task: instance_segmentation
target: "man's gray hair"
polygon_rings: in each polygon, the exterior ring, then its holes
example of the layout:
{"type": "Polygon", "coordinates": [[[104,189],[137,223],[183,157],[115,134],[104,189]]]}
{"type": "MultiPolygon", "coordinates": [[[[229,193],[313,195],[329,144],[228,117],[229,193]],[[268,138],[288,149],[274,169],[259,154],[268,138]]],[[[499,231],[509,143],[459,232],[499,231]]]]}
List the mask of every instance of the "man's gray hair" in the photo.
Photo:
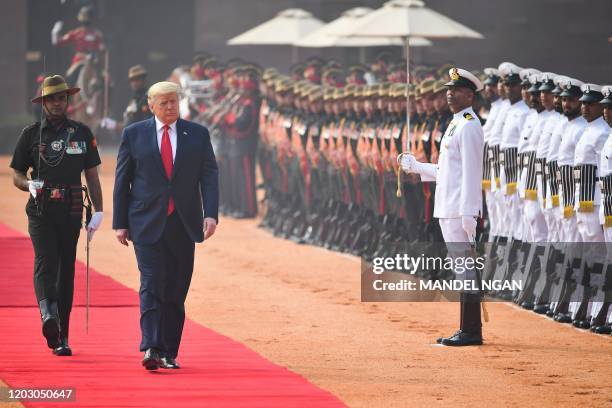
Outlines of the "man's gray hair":
{"type": "Polygon", "coordinates": [[[180,97],[181,90],[180,86],[173,82],[167,81],[161,81],[163,82],[158,82],[152,85],[149,89],[147,94],[148,96],[148,102],[152,102],[156,96],[161,95],[175,93],[180,97]]]}

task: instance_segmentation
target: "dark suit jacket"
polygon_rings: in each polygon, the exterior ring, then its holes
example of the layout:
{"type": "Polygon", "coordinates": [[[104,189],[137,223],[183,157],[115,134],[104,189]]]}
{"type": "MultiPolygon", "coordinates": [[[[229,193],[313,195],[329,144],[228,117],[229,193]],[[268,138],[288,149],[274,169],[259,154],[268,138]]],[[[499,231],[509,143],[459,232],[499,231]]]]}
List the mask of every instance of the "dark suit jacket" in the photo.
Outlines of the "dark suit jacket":
{"type": "Polygon", "coordinates": [[[167,218],[167,209],[170,193],[174,201],[176,210],[188,234],[194,242],[203,242],[203,218],[208,216],[218,221],[218,170],[208,131],[205,127],[182,119],[177,120],[177,144],[172,176],[169,181],[166,176],[157,142],[155,117],[132,124],[124,129],[118,153],[113,198],[113,229],[128,229],[131,240],[137,243],[152,244],[160,240],[167,218]]]}

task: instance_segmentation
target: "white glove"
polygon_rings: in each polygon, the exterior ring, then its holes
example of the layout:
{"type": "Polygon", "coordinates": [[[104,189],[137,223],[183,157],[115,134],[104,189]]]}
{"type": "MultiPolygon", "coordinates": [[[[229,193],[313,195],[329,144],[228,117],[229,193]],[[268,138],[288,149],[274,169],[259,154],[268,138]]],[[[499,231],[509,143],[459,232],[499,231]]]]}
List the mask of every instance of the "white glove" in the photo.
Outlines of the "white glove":
{"type": "Polygon", "coordinates": [[[117,126],[117,121],[109,117],[106,117],[102,119],[100,123],[100,127],[103,128],[111,130],[115,130],[117,126]]]}
{"type": "Polygon", "coordinates": [[[51,33],[51,41],[53,45],[56,45],[58,42],[59,35],[63,27],[63,22],[61,21],[57,21],[54,25],[52,30],[51,33]]]}
{"type": "Polygon", "coordinates": [[[430,163],[422,163],[416,160],[416,158],[411,154],[407,153],[403,153],[397,157],[401,167],[404,172],[409,173],[417,173],[421,175],[421,181],[426,182],[436,181],[437,171],[437,165],[430,163]]]}
{"type": "Polygon", "coordinates": [[[103,212],[94,212],[90,221],[88,225],[87,226],[88,237],[88,241],[92,241],[94,233],[98,230],[102,222],[103,218],[103,212]]]}
{"type": "Polygon", "coordinates": [[[409,173],[414,172],[414,165],[416,161],[415,157],[413,155],[405,153],[401,153],[403,154],[398,155],[397,159],[400,166],[405,173],[409,173]]]}
{"type": "Polygon", "coordinates": [[[33,198],[36,198],[37,196],[38,191],[42,189],[44,183],[43,181],[35,180],[28,180],[28,187],[29,191],[33,198]]]}
{"type": "Polygon", "coordinates": [[[463,230],[467,233],[469,243],[475,243],[476,229],[477,222],[475,217],[471,216],[462,216],[462,226],[463,230]]]}

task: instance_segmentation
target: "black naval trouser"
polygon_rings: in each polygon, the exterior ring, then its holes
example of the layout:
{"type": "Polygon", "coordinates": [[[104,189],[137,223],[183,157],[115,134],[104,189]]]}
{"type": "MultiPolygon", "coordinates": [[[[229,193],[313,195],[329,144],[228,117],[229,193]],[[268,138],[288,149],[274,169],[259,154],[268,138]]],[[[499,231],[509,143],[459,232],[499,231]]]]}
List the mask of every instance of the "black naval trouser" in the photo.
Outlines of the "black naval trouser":
{"type": "Polygon", "coordinates": [[[36,215],[28,212],[28,228],[34,250],[34,285],[37,302],[47,299],[57,301],[61,328],[60,337],[68,338],[69,328],[69,319],[73,302],[76,249],[81,227],[81,219],[70,215],[70,205],[65,203],[45,203],[45,209],[42,215],[36,215]]]}

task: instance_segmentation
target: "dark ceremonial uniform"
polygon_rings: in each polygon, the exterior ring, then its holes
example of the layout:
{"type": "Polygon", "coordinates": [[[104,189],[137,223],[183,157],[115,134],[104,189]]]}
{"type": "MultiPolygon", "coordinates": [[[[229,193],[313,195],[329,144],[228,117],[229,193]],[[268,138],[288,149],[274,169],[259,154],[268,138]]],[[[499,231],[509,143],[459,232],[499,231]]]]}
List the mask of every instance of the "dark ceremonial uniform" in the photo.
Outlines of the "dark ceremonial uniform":
{"type": "Polygon", "coordinates": [[[260,100],[256,96],[243,93],[224,119],[224,128],[227,136],[230,179],[233,186],[230,201],[235,211],[234,215],[240,218],[255,217],[257,212],[255,177],[255,156],[257,149],[260,100]]]}
{"type": "Polygon", "coordinates": [[[76,248],[81,226],[83,209],[81,174],[85,169],[96,167],[101,163],[95,140],[90,129],[82,123],[64,118],[60,122],[52,124],[44,119],[42,123],[42,135],[40,134],[41,124],[38,122],[25,128],[18,140],[10,166],[17,171],[26,172],[31,169],[30,178],[44,181],[44,185],[35,199],[30,195],[26,208],[29,223],[28,227],[35,253],[34,272],[34,281],[35,293],[42,310],[48,307],[59,311],[60,333],[61,339],[68,339],[69,319],[73,301],[76,248]]]}
{"type": "Polygon", "coordinates": [[[123,115],[124,122],[124,126],[126,127],[131,124],[137,122],[150,118],[152,114],[149,109],[147,97],[147,93],[145,89],[141,90],[135,91],[126,108],[123,115]]]}

